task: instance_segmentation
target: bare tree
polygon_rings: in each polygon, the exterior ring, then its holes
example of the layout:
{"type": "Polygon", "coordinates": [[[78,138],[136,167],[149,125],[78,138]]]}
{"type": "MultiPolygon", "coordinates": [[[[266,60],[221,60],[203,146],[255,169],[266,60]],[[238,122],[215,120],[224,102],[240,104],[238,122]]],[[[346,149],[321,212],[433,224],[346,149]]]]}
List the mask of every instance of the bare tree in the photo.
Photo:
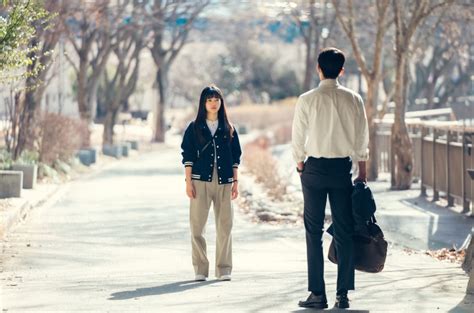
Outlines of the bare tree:
{"type": "Polygon", "coordinates": [[[332,0],[336,12],[336,16],[349,40],[357,63],[367,84],[367,92],[365,102],[366,109],[369,126],[369,148],[368,175],[368,180],[375,180],[378,175],[378,169],[376,139],[376,128],[373,121],[377,114],[377,105],[378,95],[377,91],[382,78],[382,63],[384,43],[384,39],[387,31],[393,21],[389,16],[390,0],[385,0],[375,1],[376,12],[375,27],[376,31],[372,49],[366,49],[374,52],[369,62],[368,56],[368,52],[363,52],[360,47],[358,39],[362,34],[357,30],[352,0],[344,1],[332,0]]]}
{"type": "MultiPolygon", "coordinates": [[[[73,68],[77,78],[77,95],[78,109],[81,119],[89,124],[92,122],[94,112],[98,82],[101,74],[105,67],[112,51],[116,36],[117,25],[121,24],[122,13],[128,1],[125,0],[117,1],[112,5],[109,0],[100,0],[92,3],[86,0],[81,0],[74,4],[70,3],[70,14],[64,22],[68,30],[68,37],[78,58],[78,62],[66,54],[66,56],[73,68]]],[[[89,146],[90,142],[87,139],[83,146],[89,146]]]]}
{"type": "Polygon", "coordinates": [[[113,128],[116,123],[117,114],[124,103],[126,103],[136,88],[138,78],[140,61],[140,53],[145,45],[144,27],[140,18],[144,14],[143,5],[140,1],[134,0],[133,12],[130,18],[131,22],[117,32],[117,44],[114,46],[113,51],[117,63],[113,65],[114,69],[110,75],[106,69],[103,74],[105,86],[104,95],[105,93],[105,100],[106,114],[104,122],[103,145],[108,144],[113,144],[114,134],[113,128]]]}
{"type": "Polygon", "coordinates": [[[321,48],[325,46],[328,39],[332,32],[336,20],[334,16],[333,10],[331,10],[330,2],[325,0],[320,1],[312,0],[304,1],[299,5],[292,10],[292,15],[300,30],[305,46],[305,71],[303,83],[303,90],[309,90],[311,87],[315,77],[316,69],[317,56],[321,48]]]}
{"type": "Polygon", "coordinates": [[[392,127],[391,148],[392,159],[391,178],[391,185],[392,189],[409,189],[412,181],[413,159],[413,154],[412,143],[409,137],[405,122],[406,100],[406,93],[408,78],[407,64],[413,37],[421,23],[436,10],[452,4],[453,0],[439,1],[419,0],[415,1],[405,0],[392,0],[392,5],[395,23],[395,53],[396,67],[395,90],[394,99],[396,104],[395,111],[395,119],[392,127]]]}
{"type": "Polygon", "coordinates": [[[428,19],[426,25],[421,28],[417,35],[413,66],[415,74],[412,79],[408,97],[410,105],[420,98],[426,109],[431,109],[449,105],[448,99],[464,88],[468,87],[474,64],[469,56],[469,49],[474,43],[474,32],[473,28],[474,14],[473,10],[465,10],[462,4],[454,3],[448,10],[444,10],[438,18],[433,17],[428,19]]]}
{"type": "Polygon", "coordinates": [[[164,114],[167,103],[168,81],[169,71],[177,56],[187,41],[194,22],[204,9],[210,2],[210,0],[197,0],[193,1],[185,0],[177,0],[173,1],[169,0],[155,0],[151,6],[150,18],[153,23],[153,34],[152,45],[150,49],[153,59],[157,67],[156,80],[156,84],[158,88],[159,100],[157,107],[155,119],[155,130],[153,140],[157,142],[164,142],[165,128],[164,114]]]}

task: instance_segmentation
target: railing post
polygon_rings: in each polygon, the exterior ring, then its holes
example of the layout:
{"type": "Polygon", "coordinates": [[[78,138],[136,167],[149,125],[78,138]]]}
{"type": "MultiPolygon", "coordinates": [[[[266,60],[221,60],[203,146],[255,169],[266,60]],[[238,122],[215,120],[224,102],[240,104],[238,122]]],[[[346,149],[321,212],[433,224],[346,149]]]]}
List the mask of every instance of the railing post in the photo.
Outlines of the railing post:
{"type": "Polygon", "coordinates": [[[432,129],[433,137],[432,156],[432,162],[433,192],[433,196],[432,201],[434,202],[439,200],[439,192],[437,189],[437,184],[436,165],[436,141],[438,134],[438,133],[437,129],[433,127],[432,129]]]}
{"type": "Polygon", "coordinates": [[[426,185],[426,178],[424,177],[427,173],[426,174],[423,168],[424,168],[424,164],[426,156],[424,152],[424,145],[425,147],[424,138],[428,133],[428,129],[424,126],[421,126],[421,159],[420,166],[421,186],[421,196],[426,197],[427,195],[426,188],[425,183],[426,185]]]}
{"type": "Polygon", "coordinates": [[[450,174],[451,170],[450,161],[450,149],[452,137],[452,134],[450,130],[447,130],[447,138],[446,145],[447,143],[446,152],[446,176],[447,196],[447,202],[448,202],[447,206],[449,207],[453,207],[454,205],[454,199],[451,195],[451,181],[450,174]]]}
{"type": "Polygon", "coordinates": [[[467,198],[467,191],[466,193],[467,185],[466,175],[467,173],[466,158],[466,154],[468,154],[467,140],[467,136],[465,132],[466,131],[463,131],[462,136],[462,186],[462,190],[463,208],[462,213],[466,213],[469,212],[470,208],[470,202],[467,198]]]}

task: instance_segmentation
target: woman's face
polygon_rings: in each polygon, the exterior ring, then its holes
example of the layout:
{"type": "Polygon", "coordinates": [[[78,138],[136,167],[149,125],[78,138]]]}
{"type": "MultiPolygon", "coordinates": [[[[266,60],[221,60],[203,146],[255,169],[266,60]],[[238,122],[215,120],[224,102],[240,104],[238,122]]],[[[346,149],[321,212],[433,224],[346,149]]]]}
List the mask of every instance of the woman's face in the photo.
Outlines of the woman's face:
{"type": "Polygon", "coordinates": [[[208,98],[206,101],[206,111],[209,113],[216,113],[219,111],[221,104],[221,102],[220,98],[208,98]]]}

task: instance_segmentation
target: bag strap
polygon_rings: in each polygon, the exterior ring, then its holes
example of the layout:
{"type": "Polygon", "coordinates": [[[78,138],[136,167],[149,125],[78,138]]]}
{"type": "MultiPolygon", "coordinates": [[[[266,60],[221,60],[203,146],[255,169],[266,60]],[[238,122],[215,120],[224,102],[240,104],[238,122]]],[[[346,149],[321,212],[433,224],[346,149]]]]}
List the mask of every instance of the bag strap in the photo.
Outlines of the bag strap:
{"type": "Polygon", "coordinates": [[[377,221],[375,217],[375,215],[372,215],[370,219],[371,222],[375,224],[377,223],[377,221]]]}
{"type": "Polygon", "coordinates": [[[197,158],[199,159],[201,153],[202,154],[204,152],[211,143],[213,140],[211,140],[202,148],[204,149],[200,150],[198,148],[197,154],[198,154],[197,158]]]}

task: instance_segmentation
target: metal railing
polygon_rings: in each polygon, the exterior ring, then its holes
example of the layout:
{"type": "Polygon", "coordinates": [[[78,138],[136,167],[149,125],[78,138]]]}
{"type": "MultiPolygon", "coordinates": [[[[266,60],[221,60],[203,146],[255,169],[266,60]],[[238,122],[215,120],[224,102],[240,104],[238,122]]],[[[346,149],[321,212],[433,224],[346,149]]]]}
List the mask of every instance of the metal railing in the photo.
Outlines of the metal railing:
{"type": "MultiPolygon", "coordinates": [[[[473,148],[474,134],[474,127],[462,127],[449,122],[443,123],[418,122],[414,123],[407,122],[407,127],[413,146],[413,178],[421,180],[421,191],[424,196],[428,188],[433,191],[433,200],[438,200],[441,193],[447,200],[449,206],[453,206],[456,202],[462,205],[464,214],[470,211],[470,205],[474,199],[474,182],[469,178],[468,169],[474,169],[474,152],[473,148]]],[[[376,139],[378,163],[379,172],[390,172],[392,158],[390,145],[391,123],[377,122],[376,139]]]]}

